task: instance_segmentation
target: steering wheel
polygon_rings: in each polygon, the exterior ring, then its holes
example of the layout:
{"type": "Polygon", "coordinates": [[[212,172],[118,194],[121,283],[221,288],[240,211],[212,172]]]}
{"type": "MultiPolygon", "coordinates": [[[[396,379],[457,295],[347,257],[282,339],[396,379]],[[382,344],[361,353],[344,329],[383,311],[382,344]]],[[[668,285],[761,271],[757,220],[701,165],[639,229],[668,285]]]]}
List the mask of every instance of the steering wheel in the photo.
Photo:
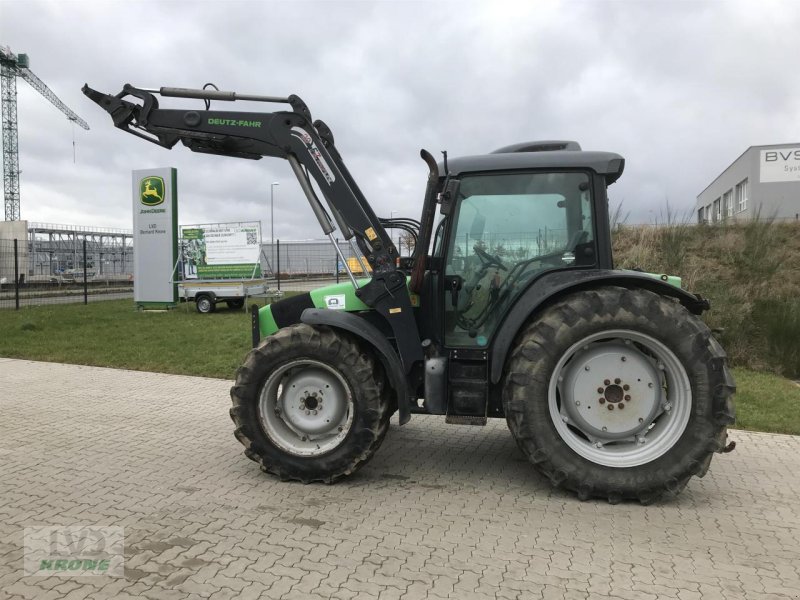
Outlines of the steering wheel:
{"type": "Polygon", "coordinates": [[[507,271],[507,267],[503,264],[501,259],[498,256],[490,254],[478,246],[476,244],[473,248],[474,252],[476,253],[486,266],[496,266],[502,270],[507,271]]]}

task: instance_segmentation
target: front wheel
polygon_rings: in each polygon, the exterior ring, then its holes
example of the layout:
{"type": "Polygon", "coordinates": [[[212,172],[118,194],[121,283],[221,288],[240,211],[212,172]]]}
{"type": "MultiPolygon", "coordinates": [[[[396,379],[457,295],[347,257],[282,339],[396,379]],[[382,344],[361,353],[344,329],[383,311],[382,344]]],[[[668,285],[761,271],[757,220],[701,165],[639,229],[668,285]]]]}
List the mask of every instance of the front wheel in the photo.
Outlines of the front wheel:
{"type": "Polygon", "coordinates": [[[351,336],[330,328],[299,324],[282,329],[265,339],[259,347],[250,352],[243,366],[239,369],[231,393],[233,404],[230,413],[236,427],[235,436],[246,447],[245,454],[260,464],[265,471],[286,479],[305,482],[320,481],[331,483],[363,466],[372,456],[384,439],[389,427],[390,403],[384,395],[384,380],[382,370],[351,336]]]}
{"type": "Polygon", "coordinates": [[[519,445],[533,463],[555,483],[577,492],[581,498],[602,497],[614,502],[627,498],[649,503],[666,493],[678,493],[693,475],[704,476],[714,452],[723,450],[727,425],[733,422],[733,380],[727,368],[724,353],[703,322],[676,302],[645,290],[609,287],[572,294],[550,307],[523,330],[510,357],[504,387],[504,403],[509,426],[519,445]]]}
{"type": "Polygon", "coordinates": [[[208,314],[214,312],[216,307],[215,304],[209,296],[204,294],[196,298],[195,302],[197,312],[203,314],[208,314]]]}

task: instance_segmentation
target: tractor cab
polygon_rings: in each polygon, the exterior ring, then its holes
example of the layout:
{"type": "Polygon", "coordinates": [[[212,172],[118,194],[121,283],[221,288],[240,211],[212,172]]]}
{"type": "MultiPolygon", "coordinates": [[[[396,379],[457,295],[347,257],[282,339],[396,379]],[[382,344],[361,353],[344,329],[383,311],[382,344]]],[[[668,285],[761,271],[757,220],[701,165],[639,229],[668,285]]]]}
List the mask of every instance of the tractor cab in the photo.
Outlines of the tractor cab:
{"type": "Polygon", "coordinates": [[[431,273],[429,292],[439,296],[441,330],[427,332],[448,347],[486,348],[503,318],[528,286],[545,272],[593,268],[611,268],[610,236],[608,228],[606,186],[621,176],[624,160],[617,154],[581,151],[577,142],[547,141],[521,144],[501,149],[489,155],[454,159],[442,167],[440,220],[436,229],[430,261],[431,273]]]}

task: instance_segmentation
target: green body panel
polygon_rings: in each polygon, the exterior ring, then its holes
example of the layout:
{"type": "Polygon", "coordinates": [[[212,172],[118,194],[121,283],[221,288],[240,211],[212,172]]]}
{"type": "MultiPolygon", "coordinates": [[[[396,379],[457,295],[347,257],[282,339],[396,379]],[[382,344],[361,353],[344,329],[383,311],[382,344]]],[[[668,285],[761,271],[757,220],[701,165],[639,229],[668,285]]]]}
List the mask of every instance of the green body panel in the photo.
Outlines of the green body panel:
{"type": "MultiPolygon", "coordinates": [[[[352,312],[370,310],[372,309],[365,304],[356,296],[354,287],[350,281],[348,281],[319,288],[310,292],[311,298],[316,308],[332,308],[328,305],[328,301],[338,300],[340,304],[337,309],[352,312]],[[345,296],[343,306],[341,303],[341,296],[345,296]]],[[[370,281],[368,279],[357,280],[360,287],[370,281]]]]}
{"type": "Polygon", "coordinates": [[[668,284],[680,289],[682,286],[682,281],[681,277],[677,276],[673,276],[664,274],[646,273],[640,273],[660,280],[668,284]]]}
{"type": "MultiPolygon", "coordinates": [[[[356,296],[355,289],[350,281],[346,281],[316,289],[310,292],[311,300],[316,308],[329,309],[334,302],[335,309],[353,312],[372,310],[356,296]]],[[[279,329],[272,315],[271,304],[259,309],[259,329],[262,337],[273,334],[279,329]]],[[[367,283],[369,279],[358,280],[360,286],[367,283]]]]}
{"type": "MultiPolygon", "coordinates": [[[[355,289],[350,281],[319,288],[310,292],[311,301],[316,308],[326,309],[343,310],[347,312],[356,312],[372,310],[356,296],[355,289]]],[[[261,337],[265,337],[273,334],[279,329],[272,315],[271,304],[259,309],[259,328],[261,337]]],[[[662,274],[636,272],[639,274],[645,274],[681,289],[681,277],[662,274]]],[[[412,293],[412,306],[419,306],[419,297],[412,293]]],[[[358,279],[359,286],[366,284],[370,279],[358,279]]]]}

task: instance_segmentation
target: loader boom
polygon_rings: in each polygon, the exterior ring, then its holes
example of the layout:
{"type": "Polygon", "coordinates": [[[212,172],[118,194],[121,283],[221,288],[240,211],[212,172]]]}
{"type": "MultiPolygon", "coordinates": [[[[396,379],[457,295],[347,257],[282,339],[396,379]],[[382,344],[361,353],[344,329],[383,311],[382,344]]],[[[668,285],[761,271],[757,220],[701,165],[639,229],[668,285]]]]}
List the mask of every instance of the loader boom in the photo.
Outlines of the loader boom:
{"type": "Polygon", "coordinates": [[[313,122],[309,109],[298,96],[279,97],[247,95],[208,89],[198,90],[179,88],[142,89],[126,84],[119,94],[109,95],[84,86],[83,93],[110,114],[116,127],[169,149],[180,141],[192,151],[259,160],[264,155],[288,160],[325,235],[332,238],[335,222],[346,240],[356,240],[373,272],[372,280],[359,288],[351,274],[359,298],[382,315],[391,326],[404,370],[408,373],[415,362],[423,359],[419,333],[413,314],[405,274],[397,268],[398,252],[390,237],[349,172],[334,144],[334,137],[322,121],[313,122]],[[210,100],[223,101],[241,100],[288,104],[292,110],[273,112],[248,112],[209,110],[210,100]],[[166,97],[196,98],[206,100],[206,110],[161,109],[156,94],[166,97]],[[308,174],[313,177],[328,205],[333,221],[315,193],[308,174]]]}

